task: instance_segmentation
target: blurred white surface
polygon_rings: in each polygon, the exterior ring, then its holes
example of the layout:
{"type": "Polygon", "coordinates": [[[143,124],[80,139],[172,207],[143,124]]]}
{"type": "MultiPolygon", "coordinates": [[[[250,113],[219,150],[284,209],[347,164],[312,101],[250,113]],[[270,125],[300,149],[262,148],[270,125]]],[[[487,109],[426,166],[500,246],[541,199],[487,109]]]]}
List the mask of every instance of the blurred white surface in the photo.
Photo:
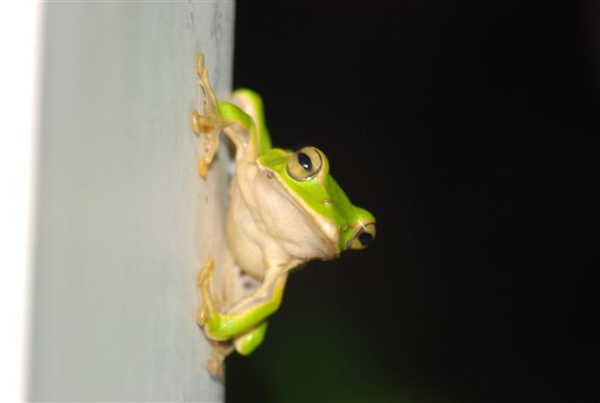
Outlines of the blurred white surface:
{"type": "Polygon", "coordinates": [[[0,347],[0,380],[0,401],[16,401],[24,398],[25,363],[27,359],[28,318],[31,264],[31,251],[33,208],[36,139],[34,135],[37,110],[36,100],[39,53],[39,6],[33,1],[23,1],[15,4],[4,2],[0,4],[0,48],[4,54],[0,78],[0,108],[3,112],[0,121],[0,182],[2,186],[0,209],[0,265],[3,275],[0,284],[0,312],[2,331],[0,347]]]}
{"type": "Polygon", "coordinates": [[[201,92],[196,84],[195,53],[204,51],[213,84],[221,97],[229,94],[232,74],[234,5],[232,1],[203,2],[47,2],[44,7],[43,46],[38,179],[36,194],[32,319],[32,341],[28,395],[31,400],[223,401],[223,383],[210,377],[204,369],[205,355],[211,351],[193,318],[196,300],[195,275],[208,250],[220,246],[226,176],[224,157],[215,167],[207,181],[202,181],[195,170],[200,144],[189,128],[190,109],[198,105],[201,92]]]}

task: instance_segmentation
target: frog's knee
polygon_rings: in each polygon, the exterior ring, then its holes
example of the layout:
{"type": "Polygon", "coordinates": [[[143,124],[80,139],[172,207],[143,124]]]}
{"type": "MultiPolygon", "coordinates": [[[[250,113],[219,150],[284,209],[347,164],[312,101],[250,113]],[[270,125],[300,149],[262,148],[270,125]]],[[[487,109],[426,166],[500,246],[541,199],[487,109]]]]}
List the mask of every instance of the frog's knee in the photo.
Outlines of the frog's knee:
{"type": "Polygon", "coordinates": [[[266,333],[267,327],[267,322],[263,321],[255,327],[250,330],[242,335],[235,338],[234,343],[235,349],[242,355],[248,355],[254,351],[263,341],[266,333]]]}

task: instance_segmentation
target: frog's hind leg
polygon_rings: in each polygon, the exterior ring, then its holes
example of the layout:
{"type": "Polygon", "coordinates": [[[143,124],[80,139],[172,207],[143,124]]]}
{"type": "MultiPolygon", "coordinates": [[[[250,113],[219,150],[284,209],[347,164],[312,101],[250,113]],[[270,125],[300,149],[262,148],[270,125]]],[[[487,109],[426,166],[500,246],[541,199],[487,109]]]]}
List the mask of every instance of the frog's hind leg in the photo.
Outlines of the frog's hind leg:
{"type": "Polygon", "coordinates": [[[219,143],[219,136],[221,129],[224,125],[223,120],[218,110],[218,101],[215,93],[210,84],[207,71],[204,64],[204,55],[200,53],[197,57],[197,68],[198,82],[204,94],[203,114],[200,114],[195,108],[192,112],[191,121],[191,127],[195,134],[204,136],[204,152],[198,163],[198,171],[204,179],[207,175],[209,167],[217,151],[219,143]]]}

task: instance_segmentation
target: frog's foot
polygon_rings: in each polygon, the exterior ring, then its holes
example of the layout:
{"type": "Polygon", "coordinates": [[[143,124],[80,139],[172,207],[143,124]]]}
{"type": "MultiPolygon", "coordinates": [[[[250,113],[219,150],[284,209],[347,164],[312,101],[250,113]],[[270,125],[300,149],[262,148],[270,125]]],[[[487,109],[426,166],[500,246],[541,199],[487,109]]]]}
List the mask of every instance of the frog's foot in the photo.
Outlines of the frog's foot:
{"type": "Polygon", "coordinates": [[[223,363],[225,359],[230,353],[234,351],[233,340],[228,339],[218,340],[210,336],[208,331],[206,331],[206,323],[216,316],[220,318],[220,314],[216,310],[222,305],[222,301],[212,291],[211,286],[213,281],[214,259],[210,257],[206,259],[204,267],[198,272],[197,281],[200,297],[200,303],[196,311],[196,320],[199,325],[204,328],[206,336],[212,347],[212,353],[206,363],[206,368],[211,375],[216,376],[223,376],[223,363]]]}
{"type": "Polygon", "coordinates": [[[224,125],[224,122],[218,111],[218,100],[209,82],[207,72],[204,66],[204,54],[199,54],[197,58],[197,72],[199,83],[204,93],[203,114],[200,114],[195,108],[192,112],[191,119],[191,128],[196,135],[203,135],[204,141],[204,152],[198,163],[198,171],[204,179],[207,175],[210,164],[213,160],[218,148],[220,131],[224,125]]]}
{"type": "Polygon", "coordinates": [[[223,369],[223,364],[225,359],[234,349],[231,342],[221,342],[213,341],[211,342],[213,349],[211,355],[206,362],[206,368],[211,375],[216,376],[222,376],[224,372],[223,369]]]}
{"type": "Polygon", "coordinates": [[[204,54],[201,53],[197,55],[196,63],[198,82],[202,89],[205,95],[204,106],[204,112],[208,115],[217,113],[217,108],[218,100],[208,78],[208,74],[204,62],[204,54]]]}
{"type": "Polygon", "coordinates": [[[207,318],[210,314],[216,314],[220,307],[223,306],[223,301],[216,295],[214,293],[211,286],[213,283],[214,261],[212,257],[206,259],[204,267],[198,272],[197,283],[200,296],[200,304],[196,311],[196,320],[198,324],[203,327],[205,325],[207,318]]]}
{"type": "Polygon", "coordinates": [[[201,115],[195,108],[192,112],[191,123],[192,129],[197,135],[203,135],[204,145],[204,152],[198,163],[198,171],[203,178],[206,178],[210,164],[211,164],[218,149],[219,141],[219,135],[223,124],[220,116],[215,114],[207,115],[201,115]]]}
{"type": "Polygon", "coordinates": [[[208,310],[202,291],[202,284],[206,281],[205,277],[208,275],[207,270],[213,270],[214,264],[214,259],[210,257],[206,259],[204,267],[198,271],[197,280],[197,285],[199,292],[199,304],[196,310],[196,321],[199,326],[203,327],[206,321],[207,311],[208,310]]]}

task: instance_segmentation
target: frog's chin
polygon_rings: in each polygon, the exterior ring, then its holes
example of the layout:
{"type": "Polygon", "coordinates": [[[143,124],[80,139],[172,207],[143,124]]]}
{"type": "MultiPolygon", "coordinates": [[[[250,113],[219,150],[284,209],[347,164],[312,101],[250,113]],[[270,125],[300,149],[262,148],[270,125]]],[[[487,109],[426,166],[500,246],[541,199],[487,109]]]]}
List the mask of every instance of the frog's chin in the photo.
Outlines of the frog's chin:
{"type": "Polygon", "coordinates": [[[297,226],[297,228],[307,229],[307,232],[297,231],[295,237],[286,239],[282,244],[287,253],[302,262],[315,259],[327,260],[336,258],[340,253],[337,240],[337,229],[332,223],[326,222],[315,222],[315,216],[304,215],[298,218],[305,221],[304,225],[297,226]]]}
{"type": "Polygon", "coordinates": [[[278,244],[291,256],[300,260],[319,259],[330,259],[338,256],[340,252],[338,244],[339,230],[333,221],[322,217],[315,213],[302,199],[295,197],[281,181],[273,177],[265,178],[256,181],[255,201],[260,208],[254,210],[260,212],[260,219],[274,244],[278,244]]]}

